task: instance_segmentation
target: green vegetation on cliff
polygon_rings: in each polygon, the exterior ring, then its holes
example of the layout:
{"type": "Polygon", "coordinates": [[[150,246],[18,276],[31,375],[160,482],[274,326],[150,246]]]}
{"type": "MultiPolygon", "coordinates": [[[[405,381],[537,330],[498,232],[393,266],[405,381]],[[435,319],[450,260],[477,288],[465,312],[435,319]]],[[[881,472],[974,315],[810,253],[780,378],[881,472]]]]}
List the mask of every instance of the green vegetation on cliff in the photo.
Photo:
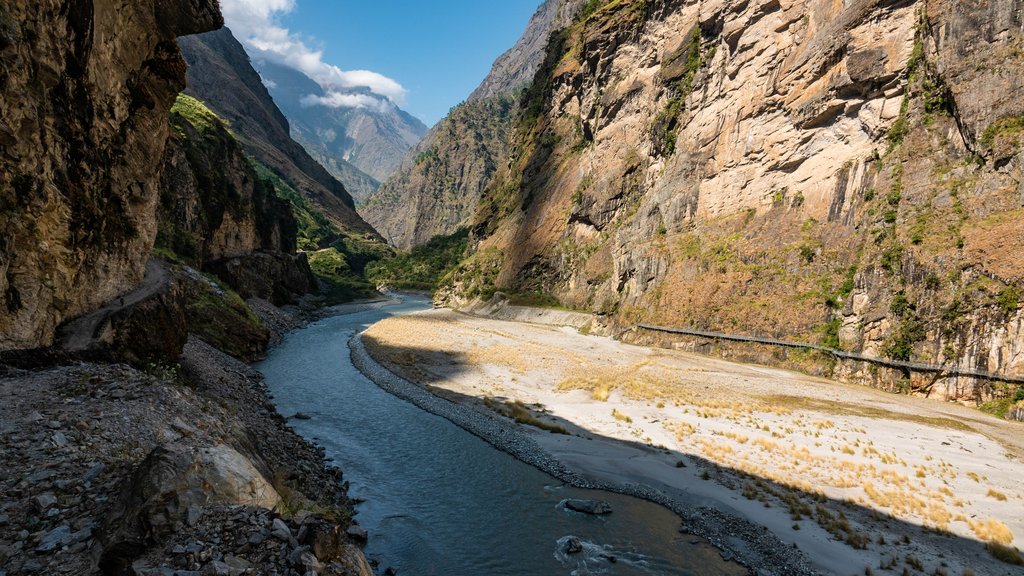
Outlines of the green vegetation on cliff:
{"type": "Polygon", "coordinates": [[[225,284],[214,277],[191,278],[183,284],[187,295],[185,309],[187,314],[189,332],[218,349],[240,359],[250,361],[260,356],[265,350],[269,337],[267,330],[242,298],[225,284]]]}
{"type": "Polygon", "coordinates": [[[278,197],[288,202],[298,224],[297,243],[299,250],[315,250],[329,245],[339,237],[339,231],[322,212],[315,207],[292,187],[273,171],[254,159],[249,158],[258,176],[272,185],[278,197]]]}
{"type": "Polygon", "coordinates": [[[439,286],[441,279],[457,266],[464,257],[468,243],[468,229],[462,229],[450,235],[435,237],[426,243],[388,260],[380,260],[367,266],[366,275],[369,280],[378,286],[385,286],[389,288],[413,290],[434,290],[439,286]]]}
{"type": "Polygon", "coordinates": [[[376,292],[373,284],[366,279],[365,272],[368,265],[379,260],[390,258],[395,253],[392,248],[376,240],[357,233],[343,230],[333,224],[325,215],[266,166],[252,160],[259,175],[269,181],[277,192],[278,197],[289,203],[298,223],[298,248],[307,252],[311,269],[321,285],[322,290],[330,302],[334,303],[373,296],[376,292]]]}
{"type": "Polygon", "coordinates": [[[227,124],[201,102],[181,93],[170,111],[169,122],[172,133],[165,152],[158,215],[158,231],[155,250],[169,259],[202,268],[211,262],[247,250],[268,250],[289,253],[295,250],[295,221],[286,202],[278,198],[271,183],[260,178],[227,124]],[[238,239],[232,243],[225,240],[229,236],[238,239]]]}
{"type": "MultiPolygon", "coordinates": [[[[182,93],[178,98],[170,114],[171,126],[191,168],[201,212],[199,225],[183,222],[181,217],[162,217],[155,250],[168,259],[202,268],[206,262],[205,237],[220,224],[225,214],[243,215],[255,210],[254,219],[263,236],[272,237],[272,219],[286,222],[281,249],[287,251],[298,250],[308,252],[311,269],[317,278],[321,290],[332,304],[375,294],[374,285],[366,280],[364,273],[369,263],[395,255],[393,250],[374,237],[338,227],[321,209],[306,198],[276,172],[254,158],[246,156],[225,122],[201,102],[182,93]],[[242,202],[239,182],[252,184],[252,202],[242,202]]],[[[170,193],[162,201],[165,212],[173,212],[173,206],[183,200],[170,193]]]]}
{"type": "Polygon", "coordinates": [[[221,119],[202,102],[181,92],[177,97],[170,111],[172,128],[179,137],[185,140],[188,136],[183,123],[186,122],[198,131],[201,135],[219,138],[219,132],[221,128],[226,128],[225,122],[221,119]]]}

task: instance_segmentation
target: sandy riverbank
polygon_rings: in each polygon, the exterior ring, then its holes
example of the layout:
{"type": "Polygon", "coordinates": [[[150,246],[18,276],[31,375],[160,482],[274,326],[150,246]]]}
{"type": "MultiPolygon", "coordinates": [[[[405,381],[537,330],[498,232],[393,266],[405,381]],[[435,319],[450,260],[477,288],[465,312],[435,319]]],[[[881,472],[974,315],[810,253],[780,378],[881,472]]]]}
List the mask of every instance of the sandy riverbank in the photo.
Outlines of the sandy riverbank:
{"type": "MultiPolygon", "coordinates": [[[[597,483],[638,484],[657,491],[686,510],[707,506],[765,527],[787,544],[797,546],[817,570],[837,574],[864,574],[866,568],[934,574],[1020,574],[1021,568],[995,560],[981,542],[991,540],[1018,547],[1024,536],[1023,427],[997,420],[965,407],[881,393],[782,370],[738,364],[691,354],[631,346],[606,338],[582,335],[572,329],[492,320],[439,310],[382,321],[362,336],[370,353],[390,370],[482,415],[523,402],[530,418],[568,429],[570,435],[548,433],[530,426],[520,427],[537,445],[565,467],[597,483]]],[[[719,542],[742,557],[750,545],[725,533],[719,542]]]]}

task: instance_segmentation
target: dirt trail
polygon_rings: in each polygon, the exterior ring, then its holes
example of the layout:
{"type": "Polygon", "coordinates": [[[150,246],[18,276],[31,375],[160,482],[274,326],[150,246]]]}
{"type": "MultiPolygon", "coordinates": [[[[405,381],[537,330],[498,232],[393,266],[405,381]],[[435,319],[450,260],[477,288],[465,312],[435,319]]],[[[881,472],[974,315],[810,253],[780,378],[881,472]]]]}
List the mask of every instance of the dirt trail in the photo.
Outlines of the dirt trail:
{"type": "Polygon", "coordinates": [[[151,297],[166,287],[170,277],[166,263],[155,259],[147,261],[144,279],[140,285],[133,290],[109,302],[103,306],[66,324],[59,330],[56,347],[69,352],[79,352],[87,350],[96,342],[99,332],[108,318],[119,312],[151,297]]]}

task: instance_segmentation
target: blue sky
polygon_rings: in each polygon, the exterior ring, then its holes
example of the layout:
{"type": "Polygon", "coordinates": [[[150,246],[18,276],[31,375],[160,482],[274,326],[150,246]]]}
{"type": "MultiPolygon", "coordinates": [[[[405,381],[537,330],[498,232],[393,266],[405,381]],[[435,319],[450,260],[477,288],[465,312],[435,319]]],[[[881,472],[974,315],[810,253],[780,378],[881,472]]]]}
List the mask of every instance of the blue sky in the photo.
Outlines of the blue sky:
{"type": "Polygon", "coordinates": [[[302,70],[319,82],[347,86],[369,85],[375,93],[386,96],[429,126],[445,115],[451,107],[465,99],[486,75],[495,58],[513,45],[542,0],[273,0],[223,0],[228,23],[251,52],[255,44],[269,53],[281,54],[284,61],[302,70]],[[320,62],[313,62],[318,52],[320,62]]]}

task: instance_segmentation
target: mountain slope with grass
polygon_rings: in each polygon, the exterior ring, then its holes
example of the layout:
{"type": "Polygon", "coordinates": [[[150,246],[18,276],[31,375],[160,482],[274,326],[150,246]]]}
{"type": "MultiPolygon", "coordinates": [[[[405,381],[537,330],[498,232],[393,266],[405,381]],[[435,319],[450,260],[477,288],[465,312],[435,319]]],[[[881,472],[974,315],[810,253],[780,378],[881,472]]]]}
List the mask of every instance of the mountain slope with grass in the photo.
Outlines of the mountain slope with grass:
{"type": "Polygon", "coordinates": [[[371,238],[376,236],[374,230],[354,212],[354,202],[342,184],[331,175],[291,138],[289,123],[275,104],[243,48],[227,28],[213,32],[180,38],[178,42],[189,68],[187,93],[205,104],[227,123],[247,153],[268,168],[319,209],[337,226],[371,238]]]}
{"type": "Polygon", "coordinates": [[[311,157],[290,135],[289,123],[275,103],[242,47],[226,28],[212,33],[180,38],[179,43],[190,66],[188,94],[200,101],[222,119],[248,155],[258,176],[271,184],[276,196],[287,202],[296,218],[298,248],[307,254],[310,266],[332,303],[376,295],[373,285],[365,279],[364,273],[367,263],[390,256],[395,252],[385,244],[375,230],[356,214],[353,200],[341,183],[311,157]]]}

